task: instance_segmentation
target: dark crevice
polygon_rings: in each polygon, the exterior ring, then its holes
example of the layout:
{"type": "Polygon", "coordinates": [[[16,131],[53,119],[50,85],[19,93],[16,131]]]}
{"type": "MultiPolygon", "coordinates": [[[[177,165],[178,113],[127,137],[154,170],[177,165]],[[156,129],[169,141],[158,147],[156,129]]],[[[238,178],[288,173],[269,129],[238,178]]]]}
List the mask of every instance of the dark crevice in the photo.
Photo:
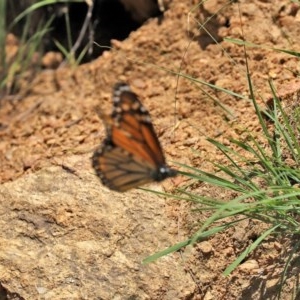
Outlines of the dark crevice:
{"type": "MultiPolygon", "coordinates": [[[[130,33],[140,27],[145,19],[145,15],[150,18],[160,15],[159,9],[155,0],[146,0],[152,2],[154,9],[144,14],[143,17],[137,20],[136,16],[136,12],[126,10],[122,3],[118,0],[95,0],[94,4],[91,21],[82,41],[80,46],[76,52],[77,58],[85,47],[89,44],[89,50],[84,57],[83,61],[89,61],[101,55],[105,48],[101,48],[93,42],[105,47],[111,47],[110,43],[111,39],[123,40],[127,38],[130,33]]],[[[68,4],[60,3],[49,6],[44,6],[33,13],[30,17],[30,27],[28,33],[28,38],[34,34],[40,25],[54,16],[50,31],[43,40],[42,52],[55,51],[59,51],[54,41],[58,41],[65,49],[69,50],[66,26],[66,11],[69,15],[72,40],[73,45],[78,38],[88,10],[87,3],[82,3],[72,3],[68,4]]],[[[12,1],[8,1],[7,13],[7,24],[11,24],[15,17],[31,5],[35,1],[31,0],[25,0],[17,4],[12,1]]],[[[12,28],[11,32],[20,37],[22,36],[26,22],[26,18],[23,18],[17,25],[12,28]]]]}
{"type": "Polygon", "coordinates": [[[17,293],[9,292],[0,282],[0,300],[26,300],[22,297],[17,293]]]}

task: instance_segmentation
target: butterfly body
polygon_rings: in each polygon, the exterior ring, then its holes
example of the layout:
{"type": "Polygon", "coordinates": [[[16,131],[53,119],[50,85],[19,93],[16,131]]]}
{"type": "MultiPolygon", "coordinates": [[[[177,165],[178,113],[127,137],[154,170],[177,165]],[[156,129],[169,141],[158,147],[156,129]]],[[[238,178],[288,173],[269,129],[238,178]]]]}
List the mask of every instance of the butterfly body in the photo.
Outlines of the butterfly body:
{"type": "Polygon", "coordinates": [[[106,128],[107,136],[102,145],[95,152],[92,159],[92,163],[97,175],[99,176],[103,184],[114,190],[122,192],[135,187],[154,181],[161,181],[169,177],[175,176],[177,172],[166,164],[162,149],[153,127],[149,113],[140,102],[136,94],[132,92],[127,84],[123,83],[119,83],[114,87],[113,97],[114,107],[111,117],[105,117],[104,121],[106,128]]]}

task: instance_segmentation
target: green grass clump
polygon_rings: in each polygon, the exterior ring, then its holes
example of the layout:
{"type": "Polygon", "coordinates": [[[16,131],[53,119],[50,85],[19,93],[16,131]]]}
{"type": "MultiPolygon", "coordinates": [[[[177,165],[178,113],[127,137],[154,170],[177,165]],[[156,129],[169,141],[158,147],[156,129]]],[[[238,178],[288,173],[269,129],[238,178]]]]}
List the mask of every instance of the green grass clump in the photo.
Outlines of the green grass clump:
{"type": "MultiPolygon", "coordinates": [[[[43,55],[43,48],[44,40],[51,30],[52,23],[55,17],[55,13],[45,22],[42,17],[37,24],[33,23],[34,17],[38,10],[46,6],[53,5],[59,3],[63,3],[67,4],[73,2],[84,2],[84,0],[50,0],[32,1],[33,3],[18,15],[15,18],[10,24],[6,24],[6,17],[8,4],[7,0],[0,1],[0,95],[11,94],[17,92],[19,84],[26,77],[28,81],[29,76],[33,77],[40,69],[41,64],[40,61],[43,55]],[[22,22],[22,34],[18,39],[17,52],[12,56],[7,54],[5,49],[6,47],[7,37],[20,22],[22,22]],[[35,61],[37,57],[39,61],[35,61]]],[[[68,16],[68,11],[66,8],[65,17],[69,44],[70,50],[63,49],[62,45],[56,42],[68,60],[74,64],[74,51],[71,51],[72,47],[70,23],[68,16]]],[[[86,47],[83,52],[76,61],[77,65],[87,50],[86,47]]]]}
{"type": "MultiPolygon", "coordinates": [[[[194,183],[205,183],[213,187],[217,187],[234,196],[226,202],[213,197],[201,196],[188,187],[177,190],[175,195],[161,194],[178,200],[193,201],[196,205],[195,211],[210,211],[210,217],[201,224],[199,229],[188,239],[146,258],[143,263],[148,263],[184,247],[198,242],[238,224],[245,219],[251,219],[263,222],[262,231],[256,240],[243,251],[224,271],[224,275],[228,275],[253,251],[265,240],[271,235],[290,236],[300,235],[300,149],[299,103],[295,102],[292,112],[287,113],[280,100],[271,81],[269,83],[273,96],[273,103],[267,111],[261,109],[255,96],[247,64],[246,63],[249,92],[261,128],[261,132],[258,141],[256,133],[248,132],[246,138],[237,140],[232,138],[230,147],[212,139],[207,139],[227,158],[225,163],[212,162],[215,172],[210,173],[185,165],[180,165],[182,169],[181,174],[187,177],[194,183]]],[[[300,241],[294,247],[291,255],[297,251],[300,245],[300,241]]],[[[287,261],[285,271],[288,265],[287,261]]]]}

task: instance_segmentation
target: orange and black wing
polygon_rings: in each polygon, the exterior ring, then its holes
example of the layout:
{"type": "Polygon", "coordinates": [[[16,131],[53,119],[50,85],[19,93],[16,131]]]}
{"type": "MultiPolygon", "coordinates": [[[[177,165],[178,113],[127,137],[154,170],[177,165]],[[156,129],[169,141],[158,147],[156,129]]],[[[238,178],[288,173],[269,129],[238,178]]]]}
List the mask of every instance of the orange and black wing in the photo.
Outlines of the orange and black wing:
{"type": "Polygon", "coordinates": [[[132,92],[127,84],[120,83],[115,86],[113,94],[114,108],[111,117],[105,121],[107,136],[102,146],[97,149],[93,156],[93,166],[101,180],[103,184],[116,191],[125,191],[131,188],[153,181],[160,181],[168,177],[175,176],[177,172],[166,165],[162,149],[155,132],[148,111],[143,107],[136,94],[132,92]]]}

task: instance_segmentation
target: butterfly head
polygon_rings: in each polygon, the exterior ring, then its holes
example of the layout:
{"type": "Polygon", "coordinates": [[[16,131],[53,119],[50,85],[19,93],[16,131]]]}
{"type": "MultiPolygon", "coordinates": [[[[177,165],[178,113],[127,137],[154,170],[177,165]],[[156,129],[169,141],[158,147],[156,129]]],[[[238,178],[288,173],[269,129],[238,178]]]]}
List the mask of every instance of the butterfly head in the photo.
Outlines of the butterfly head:
{"type": "Polygon", "coordinates": [[[176,176],[177,175],[177,171],[174,169],[173,169],[166,165],[160,167],[159,168],[153,175],[154,180],[159,182],[167,178],[176,176]]]}

